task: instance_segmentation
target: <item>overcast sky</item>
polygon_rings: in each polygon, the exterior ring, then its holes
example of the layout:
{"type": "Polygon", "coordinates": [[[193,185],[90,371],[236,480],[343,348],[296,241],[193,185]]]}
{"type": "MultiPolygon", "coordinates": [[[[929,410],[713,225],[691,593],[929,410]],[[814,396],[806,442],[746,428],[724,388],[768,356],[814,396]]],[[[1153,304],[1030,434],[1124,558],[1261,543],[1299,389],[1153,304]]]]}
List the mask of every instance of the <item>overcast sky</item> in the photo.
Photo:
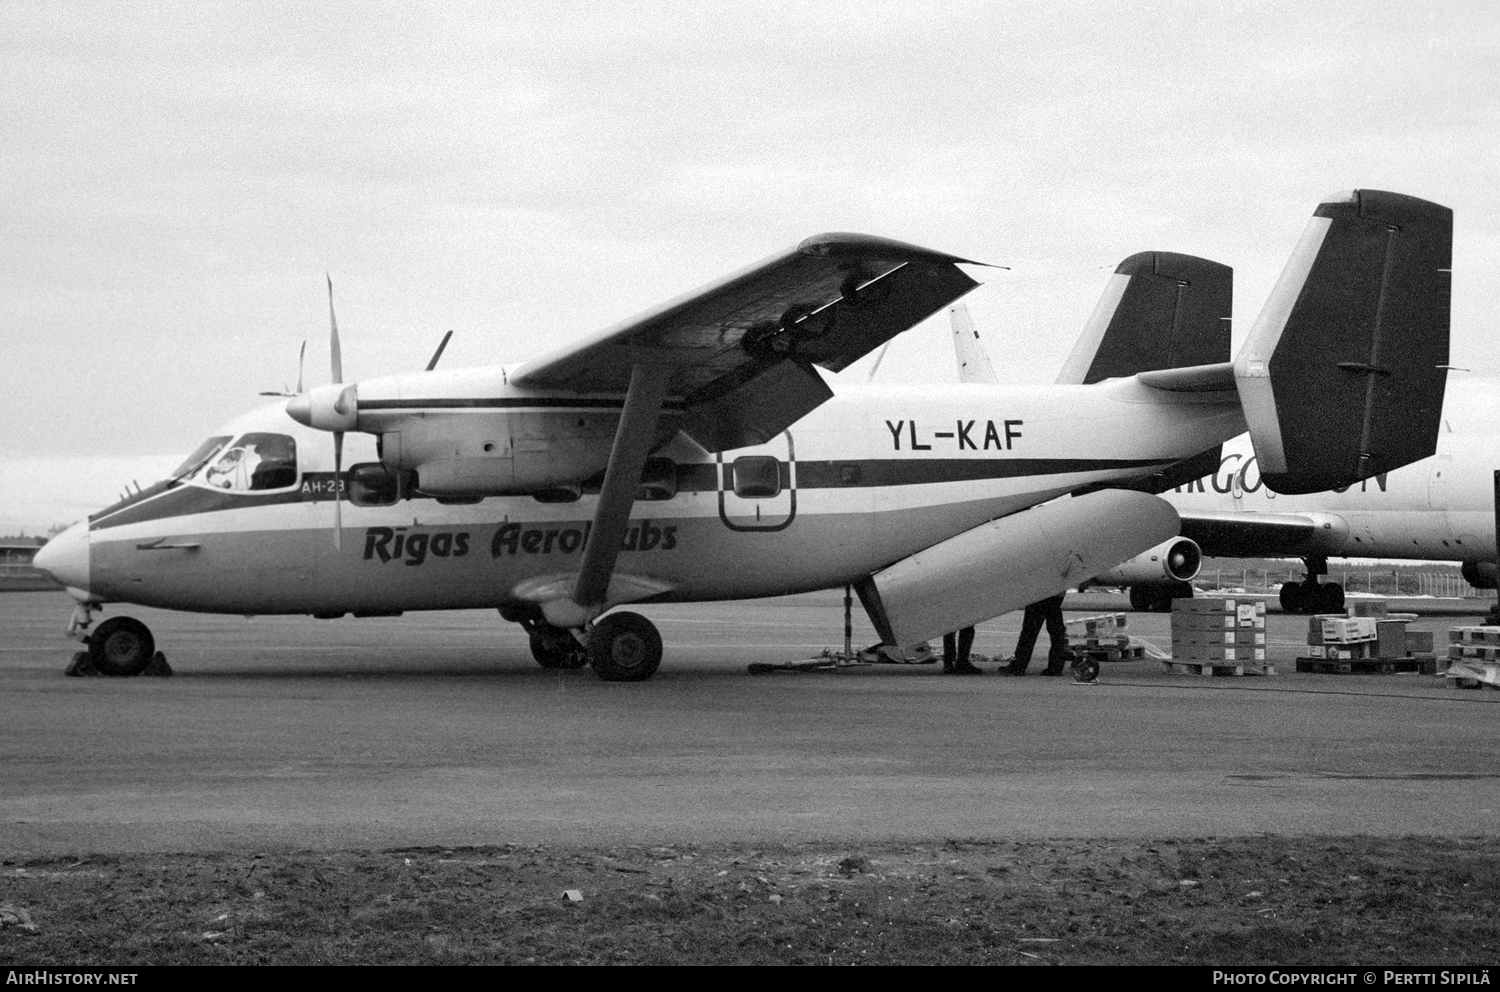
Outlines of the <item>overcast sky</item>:
{"type": "MultiPolygon", "coordinates": [[[[72,520],[110,500],[132,475],[164,471],[217,426],[296,378],[297,348],[307,338],[309,383],[327,380],[325,270],[335,279],[346,379],[421,369],[446,329],[456,330],[443,367],[516,362],[614,322],[823,230],[868,231],[1007,266],[967,299],[1007,380],[1051,381],[1113,266],[1131,252],[1155,248],[1203,255],[1236,267],[1235,329],[1247,330],[1314,206],[1328,194],[1360,186],[1432,198],[1455,209],[1454,363],[1500,374],[1492,317],[1500,298],[1500,7],[1491,2],[1155,3],[603,3],[120,3],[6,0],[0,12],[0,331],[7,382],[0,391],[0,533],[72,520]]],[[[877,382],[952,380],[945,317],[904,335],[882,364],[877,382]]],[[[869,360],[843,373],[863,382],[869,360]]]]}

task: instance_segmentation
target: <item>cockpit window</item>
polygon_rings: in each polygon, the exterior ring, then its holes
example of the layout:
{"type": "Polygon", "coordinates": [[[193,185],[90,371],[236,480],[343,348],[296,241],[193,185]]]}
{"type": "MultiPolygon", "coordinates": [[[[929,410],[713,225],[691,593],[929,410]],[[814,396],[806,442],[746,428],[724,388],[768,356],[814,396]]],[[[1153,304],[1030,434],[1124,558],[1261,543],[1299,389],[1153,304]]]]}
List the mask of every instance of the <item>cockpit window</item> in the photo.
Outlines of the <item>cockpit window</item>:
{"type": "Polygon", "coordinates": [[[198,447],[168,478],[172,481],[184,480],[194,475],[204,467],[224,446],[231,439],[230,435],[210,437],[198,447]]]}
{"type": "Polygon", "coordinates": [[[295,442],[290,436],[266,433],[249,433],[237,439],[204,474],[204,482],[214,488],[235,491],[259,491],[285,488],[296,483],[297,476],[295,442]]]}

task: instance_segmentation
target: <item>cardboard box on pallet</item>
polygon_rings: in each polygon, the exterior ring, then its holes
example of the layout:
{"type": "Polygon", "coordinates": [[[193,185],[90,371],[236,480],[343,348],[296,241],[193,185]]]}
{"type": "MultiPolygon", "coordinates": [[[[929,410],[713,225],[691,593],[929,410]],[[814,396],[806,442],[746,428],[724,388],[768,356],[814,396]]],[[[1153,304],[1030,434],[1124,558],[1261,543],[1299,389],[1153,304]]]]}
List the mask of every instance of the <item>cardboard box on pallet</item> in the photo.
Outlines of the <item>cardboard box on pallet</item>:
{"type": "Polygon", "coordinates": [[[1434,631],[1415,631],[1407,629],[1406,638],[1409,652],[1413,654],[1434,654],[1434,631]]]}
{"type": "Polygon", "coordinates": [[[1321,642],[1325,644],[1347,644],[1356,642],[1374,640],[1377,633],[1375,619],[1362,617],[1349,618],[1327,617],[1319,617],[1321,624],[1321,642]]]}
{"type": "Polygon", "coordinates": [[[1409,653],[1408,639],[1406,628],[1407,622],[1403,620],[1380,620],[1376,619],[1376,656],[1383,658],[1405,658],[1409,653]]]}

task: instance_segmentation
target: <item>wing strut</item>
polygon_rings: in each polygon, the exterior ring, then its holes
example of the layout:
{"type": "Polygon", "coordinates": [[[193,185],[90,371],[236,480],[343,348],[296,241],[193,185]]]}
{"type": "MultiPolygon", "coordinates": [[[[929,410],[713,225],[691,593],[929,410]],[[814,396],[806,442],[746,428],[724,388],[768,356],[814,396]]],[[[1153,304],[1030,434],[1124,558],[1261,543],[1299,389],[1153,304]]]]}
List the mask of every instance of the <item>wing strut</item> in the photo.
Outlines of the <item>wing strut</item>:
{"type": "Polygon", "coordinates": [[[665,366],[633,365],[630,382],[574,591],[571,600],[554,600],[542,606],[549,622],[557,626],[578,628],[603,611],[613,570],[625,535],[647,457],[653,446],[657,424],[671,370],[665,366]]]}

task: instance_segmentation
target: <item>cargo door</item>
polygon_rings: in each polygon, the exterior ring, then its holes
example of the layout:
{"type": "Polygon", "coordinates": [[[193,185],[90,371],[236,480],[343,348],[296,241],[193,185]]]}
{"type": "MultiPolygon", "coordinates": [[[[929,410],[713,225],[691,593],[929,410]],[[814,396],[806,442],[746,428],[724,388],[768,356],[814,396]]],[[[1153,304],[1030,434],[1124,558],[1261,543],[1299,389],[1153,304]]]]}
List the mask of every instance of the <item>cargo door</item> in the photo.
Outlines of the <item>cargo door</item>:
{"type": "Polygon", "coordinates": [[[790,432],[784,433],[766,445],[740,449],[717,455],[720,482],[719,495],[719,513],[724,525],[735,531],[778,531],[790,526],[796,512],[794,444],[790,432]]]}

